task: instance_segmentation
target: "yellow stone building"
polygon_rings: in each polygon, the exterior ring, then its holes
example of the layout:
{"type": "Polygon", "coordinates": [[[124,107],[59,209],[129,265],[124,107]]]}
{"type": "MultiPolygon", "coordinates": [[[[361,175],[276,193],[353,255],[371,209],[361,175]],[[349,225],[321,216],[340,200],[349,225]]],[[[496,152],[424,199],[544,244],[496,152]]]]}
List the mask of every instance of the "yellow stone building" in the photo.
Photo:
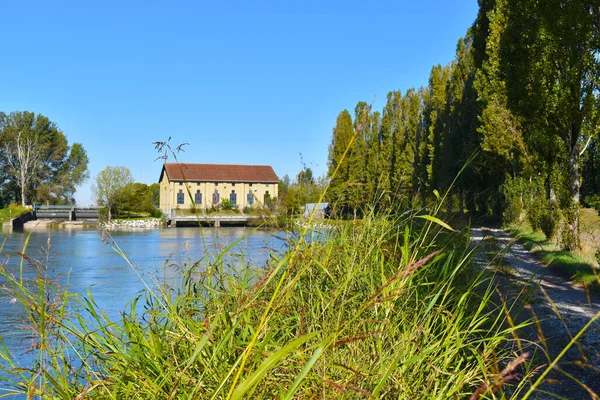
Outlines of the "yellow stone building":
{"type": "Polygon", "coordinates": [[[215,164],[164,163],[159,179],[160,189],[160,209],[168,216],[174,209],[190,209],[194,204],[196,208],[203,209],[221,205],[222,199],[229,199],[233,207],[241,209],[248,207],[261,207],[270,199],[278,197],[278,177],[270,166],[215,164]]]}

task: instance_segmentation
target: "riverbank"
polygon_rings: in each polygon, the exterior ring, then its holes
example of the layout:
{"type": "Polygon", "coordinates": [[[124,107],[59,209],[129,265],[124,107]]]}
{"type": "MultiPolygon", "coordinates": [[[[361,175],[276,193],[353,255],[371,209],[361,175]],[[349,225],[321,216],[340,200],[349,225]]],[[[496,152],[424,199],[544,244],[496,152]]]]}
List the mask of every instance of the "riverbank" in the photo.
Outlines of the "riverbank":
{"type": "MultiPolygon", "coordinates": [[[[17,368],[8,371],[13,380],[4,385],[20,394],[31,388],[31,394],[44,398],[62,397],[74,398],[83,393],[95,397],[127,398],[133,389],[139,398],[185,397],[192,398],[229,397],[233,398],[309,398],[404,397],[463,398],[492,386],[498,391],[512,379],[494,374],[518,356],[521,364],[526,356],[501,349],[513,332],[503,326],[502,311],[492,304],[488,275],[471,267],[466,235],[447,231],[429,220],[371,220],[334,229],[325,241],[306,242],[306,235],[297,235],[284,252],[270,253],[267,265],[244,262],[233,266],[228,259],[239,256],[238,246],[215,236],[215,243],[222,251],[168,268],[181,274],[180,287],[153,286],[116,320],[110,320],[93,300],[52,286],[32,292],[10,274],[3,274],[13,287],[14,295],[30,312],[35,340],[44,342],[39,348],[53,356],[39,355],[40,364],[27,375],[17,368]],[[73,325],[63,312],[78,307],[37,307],[36,299],[45,303],[49,292],[54,305],[85,301],[85,310],[73,325]],[[74,347],[85,362],[72,361],[74,347]],[[74,362],[82,368],[64,368],[74,362]],[[38,321],[53,321],[40,328],[38,321]],[[97,371],[107,371],[98,379],[97,371]]],[[[160,230],[185,233],[196,230],[160,230]]]]}
{"type": "Polygon", "coordinates": [[[147,218],[143,219],[114,219],[109,223],[101,223],[100,225],[102,229],[111,230],[117,230],[140,229],[155,229],[160,228],[165,226],[165,220],[158,218],[147,218]]]}

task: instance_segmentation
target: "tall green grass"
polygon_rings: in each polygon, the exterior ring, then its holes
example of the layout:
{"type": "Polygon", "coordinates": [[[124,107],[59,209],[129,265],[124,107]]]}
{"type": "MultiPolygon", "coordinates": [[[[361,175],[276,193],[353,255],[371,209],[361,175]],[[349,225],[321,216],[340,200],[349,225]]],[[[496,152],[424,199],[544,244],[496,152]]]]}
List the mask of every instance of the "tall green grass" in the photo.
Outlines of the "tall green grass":
{"type": "MultiPolygon", "coordinates": [[[[230,247],[219,254],[206,256],[184,272],[181,286],[172,289],[148,281],[148,290],[132,301],[120,319],[114,321],[102,313],[90,294],[73,294],[46,278],[42,265],[31,261],[29,267],[39,269],[38,280],[28,283],[0,268],[9,289],[28,312],[36,340],[36,363],[32,366],[17,366],[5,346],[0,352],[6,366],[1,375],[9,394],[20,393],[39,398],[139,398],[217,399],[274,398],[465,398],[476,392],[476,397],[498,394],[515,378],[501,369],[520,354],[511,336],[516,328],[507,322],[503,308],[492,301],[494,287],[487,272],[472,265],[467,233],[451,232],[431,220],[404,217],[400,219],[368,219],[362,224],[344,226],[330,231],[326,239],[308,240],[301,234],[291,241],[288,252],[265,266],[225,265],[230,247]]],[[[513,395],[523,389],[527,377],[512,382],[520,385],[509,390],[513,395]]]]}

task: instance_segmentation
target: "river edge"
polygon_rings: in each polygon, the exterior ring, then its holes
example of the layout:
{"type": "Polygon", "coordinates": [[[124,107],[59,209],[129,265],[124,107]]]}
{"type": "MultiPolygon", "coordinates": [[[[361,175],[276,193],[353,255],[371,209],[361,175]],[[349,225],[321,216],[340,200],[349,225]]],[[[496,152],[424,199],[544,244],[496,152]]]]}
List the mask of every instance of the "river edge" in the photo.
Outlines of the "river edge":
{"type": "MultiPolygon", "coordinates": [[[[156,218],[135,220],[120,219],[114,220],[108,223],[96,220],[90,220],[68,221],[52,219],[44,220],[35,220],[24,223],[22,230],[27,231],[44,230],[48,229],[71,230],[95,230],[118,231],[133,231],[172,228],[176,228],[166,224],[164,219],[156,218]]],[[[289,230],[300,229],[309,229],[328,230],[335,229],[336,225],[330,224],[321,220],[314,221],[298,220],[293,222],[292,227],[288,227],[289,230]]],[[[12,231],[11,226],[9,222],[5,222],[1,226],[0,232],[8,233],[12,231]]],[[[282,228],[273,223],[263,223],[261,227],[270,228],[282,228]]],[[[252,228],[257,226],[252,224],[244,225],[252,228]]]]}

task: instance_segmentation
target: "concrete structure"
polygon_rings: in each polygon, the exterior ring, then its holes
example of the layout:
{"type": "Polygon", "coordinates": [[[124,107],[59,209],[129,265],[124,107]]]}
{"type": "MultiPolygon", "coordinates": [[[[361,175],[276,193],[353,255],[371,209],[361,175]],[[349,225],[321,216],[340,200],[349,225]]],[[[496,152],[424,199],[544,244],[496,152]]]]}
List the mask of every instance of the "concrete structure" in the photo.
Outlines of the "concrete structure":
{"type": "Polygon", "coordinates": [[[329,216],[331,211],[331,207],[329,203],[323,202],[325,203],[309,203],[305,205],[304,210],[304,218],[310,219],[314,212],[314,219],[322,219],[329,216]]]}
{"type": "Polygon", "coordinates": [[[205,209],[220,205],[223,199],[229,199],[233,207],[241,209],[248,207],[263,207],[268,197],[272,199],[278,197],[278,178],[271,166],[216,164],[164,163],[159,179],[160,189],[160,208],[168,217],[177,209],[184,210],[194,206],[198,209],[205,209]]]}
{"type": "Polygon", "coordinates": [[[46,219],[67,219],[70,221],[74,221],[78,219],[99,219],[99,207],[78,207],[74,205],[39,205],[35,204],[33,212],[34,218],[35,220],[46,219]]]}
{"type": "Polygon", "coordinates": [[[35,219],[34,213],[32,212],[27,212],[16,218],[11,219],[8,223],[6,223],[8,228],[11,229],[23,229],[25,223],[34,219],[35,219]]]}

